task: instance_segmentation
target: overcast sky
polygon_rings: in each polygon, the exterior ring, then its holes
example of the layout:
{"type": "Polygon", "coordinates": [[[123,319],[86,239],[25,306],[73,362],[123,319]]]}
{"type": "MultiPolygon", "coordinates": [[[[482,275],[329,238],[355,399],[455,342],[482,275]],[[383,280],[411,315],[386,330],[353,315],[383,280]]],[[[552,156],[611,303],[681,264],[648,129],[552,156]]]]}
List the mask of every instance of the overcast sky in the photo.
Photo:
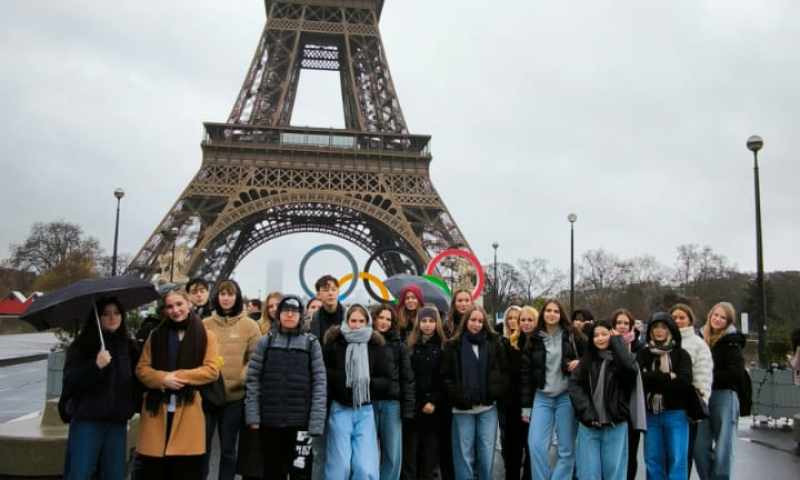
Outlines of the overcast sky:
{"type": "MultiPolygon", "coordinates": [[[[553,1],[387,0],[380,28],[405,117],[412,133],[433,135],[432,180],[475,252],[487,263],[497,240],[501,262],[538,255],[565,271],[569,264],[569,211],[577,212],[576,250],[603,248],[623,257],[649,254],[672,266],[679,243],[709,244],[743,270],[755,270],[755,245],[752,157],[744,142],[754,132],[766,140],[760,157],[766,269],[800,269],[800,196],[798,189],[800,86],[800,3],[792,0],[553,1]]],[[[5,2],[0,24],[1,203],[5,212],[0,237],[0,257],[8,256],[8,245],[25,239],[33,222],[63,219],[80,224],[111,252],[116,187],[124,187],[119,251],[135,254],[200,167],[202,121],[226,121],[265,23],[264,7],[261,1],[19,1],[5,2]]],[[[315,244],[335,239],[314,235],[292,235],[261,246],[236,269],[236,277],[251,296],[265,288],[265,265],[269,258],[285,259],[285,289],[296,292],[299,258],[315,244]]],[[[303,72],[293,123],[298,125],[343,126],[337,73],[303,72]]],[[[326,252],[309,269],[308,279],[329,270],[343,275],[346,263],[326,252]]]]}

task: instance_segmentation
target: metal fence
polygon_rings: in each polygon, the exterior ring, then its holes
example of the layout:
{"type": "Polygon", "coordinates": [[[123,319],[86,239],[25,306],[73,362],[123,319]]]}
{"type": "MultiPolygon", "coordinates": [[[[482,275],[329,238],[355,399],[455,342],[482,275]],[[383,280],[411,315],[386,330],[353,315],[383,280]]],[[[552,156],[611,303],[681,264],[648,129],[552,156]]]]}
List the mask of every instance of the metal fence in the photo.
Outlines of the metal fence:
{"type": "Polygon", "coordinates": [[[775,418],[792,417],[800,412],[800,387],[793,384],[793,372],[788,369],[782,369],[772,368],[768,369],[752,368],[750,372],[753,391],[753,415],[762,415],[775,418]]]}

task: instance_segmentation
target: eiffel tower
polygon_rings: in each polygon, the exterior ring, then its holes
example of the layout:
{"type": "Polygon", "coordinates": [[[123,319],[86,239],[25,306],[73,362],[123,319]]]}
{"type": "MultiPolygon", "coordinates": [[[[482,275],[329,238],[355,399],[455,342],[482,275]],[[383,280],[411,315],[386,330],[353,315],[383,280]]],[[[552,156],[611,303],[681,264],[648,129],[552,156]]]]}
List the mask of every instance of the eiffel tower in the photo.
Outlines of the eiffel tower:
{"type": "Polygon", "coordinates": [[[410,135],[392,79],[378,26],[385,0],[265,0],[267,21],[236,102],[225,123],[204,123],[201,168],[135,257],[127,270],[157,281],[168,281],[173,270],[176,283],[192,276],[202,276],[212,282],[227,278],[246,255],[269,240],[293,233],[320,232],[348,240],[373,255],[388,275],[409,271],[413,265],[425,265],[434,254],[451,247],[470,248],[433,185],[428,171],[431,162],[430,135],[410,135]],[[345,129],[293,127],[291,121],[301,71],[308,69],[340,72],[345,129]]]}

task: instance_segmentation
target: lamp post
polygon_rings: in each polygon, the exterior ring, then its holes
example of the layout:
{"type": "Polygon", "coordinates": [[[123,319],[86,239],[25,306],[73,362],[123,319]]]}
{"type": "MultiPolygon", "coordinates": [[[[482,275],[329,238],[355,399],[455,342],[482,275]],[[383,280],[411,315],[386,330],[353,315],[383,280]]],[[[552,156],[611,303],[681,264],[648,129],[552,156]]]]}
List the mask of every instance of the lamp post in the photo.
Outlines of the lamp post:
{"type": "Polygon", "coordinates": [[[179,230],[177,227],[171,227],[173,228],[163,230],[162,233],[166,239],[172,241],[171,253],[170,262],[170,283],[173,283],[174,277],[174,260],[176,243],[179,230]]]}
{"type": "Polygon", "coordinates": [[[577,219],[577,215],[574,213],[570,213],[567,218],[570,223],[570,293],[570,316],[574,310],[574,295],[575,291],[574,286],[574,224],[577,219]]]}
{"type": "Polygon", "coordinates": [[[118,188],[114,190],[114,195],[117,200],[116,218],[112,259],[112,269],[111,276],[116,276],[117,268],[118,237],[119,226],[120,206],[121,200],[125,194],[124,190],[122,188],[118,188]]]}
{"type": "Polygon", "coordinates": [[[493,307],[494,312],[493,313],[496,319],[497,308],[498,298],[499,297],[498,293],[499,281],[498,277],[497,260],[497,250],[499,246],[499,243],[495,241],[492,245],[494,252],[494,263],[493,268],[494,272],[493,307]]]}
{"type": "Polygon", "coordinates": [[[748,149],[753,152],[754,160],[754,175],[756,218],[756,239],[757,261],[757,275],[756,279],[758,292],[758,355],[760,366],[765,367],[767,362],[766,353],[766,335],[767,313],[766,294],[764,277],[762,233],[761,212],[760,189],[758,158],[758,152],[763,148],[764,142],[762,138],[756,135],[748,137],[746,144],[748,149]]]}

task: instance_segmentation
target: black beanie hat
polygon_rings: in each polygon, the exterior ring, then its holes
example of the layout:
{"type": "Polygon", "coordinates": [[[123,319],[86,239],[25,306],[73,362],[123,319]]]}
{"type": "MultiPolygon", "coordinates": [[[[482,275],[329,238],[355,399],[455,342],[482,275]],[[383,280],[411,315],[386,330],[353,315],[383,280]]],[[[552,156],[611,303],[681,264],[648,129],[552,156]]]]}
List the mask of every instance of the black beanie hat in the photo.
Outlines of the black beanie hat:
{"type": "Polygon", "coordinates": [[[287,295],[282,298],[278,305],[277,310],[276,316],[279,317],[281,312],[285,309],[289,309],[289,308],[297,310],[299,312],[299,316],[302,317],[304,312],[303,302],[298,296],[294,295],[287,295]]]}

